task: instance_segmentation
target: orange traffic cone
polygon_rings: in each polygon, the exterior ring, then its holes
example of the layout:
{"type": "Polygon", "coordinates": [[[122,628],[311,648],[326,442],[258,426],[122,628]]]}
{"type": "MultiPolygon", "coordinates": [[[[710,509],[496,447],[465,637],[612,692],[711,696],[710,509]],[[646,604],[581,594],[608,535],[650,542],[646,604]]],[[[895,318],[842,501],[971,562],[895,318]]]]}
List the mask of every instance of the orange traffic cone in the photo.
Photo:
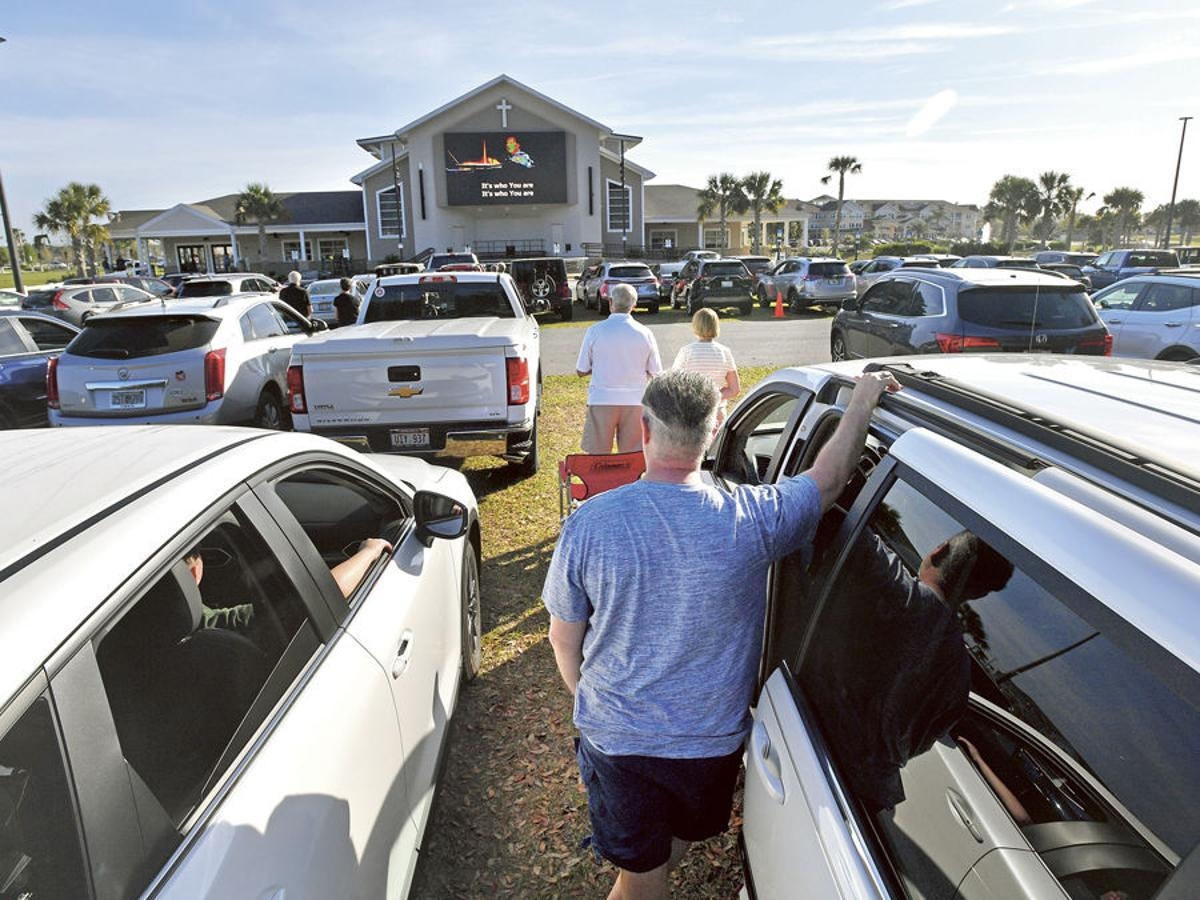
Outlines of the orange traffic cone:
{"type": "Polygon", "coordinates": [[[774,318],[784,318],[784,297],[781,289],[777,287],[777,294],[774,307],[774,318]]]}

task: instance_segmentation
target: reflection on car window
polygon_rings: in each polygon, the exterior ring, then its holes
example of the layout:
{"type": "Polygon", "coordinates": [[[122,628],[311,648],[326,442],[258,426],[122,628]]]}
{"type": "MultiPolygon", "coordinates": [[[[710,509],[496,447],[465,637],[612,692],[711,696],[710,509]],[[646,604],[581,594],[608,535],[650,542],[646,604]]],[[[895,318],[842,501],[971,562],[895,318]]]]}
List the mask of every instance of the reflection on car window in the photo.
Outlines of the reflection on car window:
{"type": "Polygon", "coordinates": [[[1150,312],[1167,312],[1187,308],[1195,305],[1200,292],[1193,288],[1179,285],[1162,283],[1149,285],[1138,308],[1150,312]]]}
{"type": "Polygon", "coordinates": [[[0,899],[5,900],[69,900],[89,896],[70,787],[48,700],[44,696],[37,699],[9,731],[0,738],[0,899]]]}
{"type": "Polygon", "coordinates": [[[254,334],[255,339],[262,339],[280,336],[285,333],[284,326],[278,317],[274,314],[272,306],[268,304],[260,304],[250,308],[247,312],[254,334]]]}
{"type": "Polygon", "coordinates": [[[515,318],[516,314],[506,293],[498,282],[475,282],[432,281],[418,284],[388,285],[376,289],[376,295],[370,296],[363,322],[441,318],[445,319],[490,316],[501,318],[515,318]],[[383,296],[378,296],[378,290],[383,290],[383,296]]]}
{"type": "Polygon", "coordinates": [[[63,349],[74,338],[76,331],[59,323],[30,317],[21,317],[19,321],[29,334],[38,350],[43,351],[63,349]]]}
{"type": "Polygon", "coordinates": [[[29,352],[21,336],[17,334],[11,323],[5,319],[0,319],[0,355],[9,355],[29,352]]]}
{"type": "Polygon", "coordinates": [[[763,482],[777,453],[781,452],[787,424],[801,402],[799,398],[791,394],[772,394],[758,403],[734,425],[724,444],[715,474],[730,487],[740,484],[757,484],[763,482]]]}

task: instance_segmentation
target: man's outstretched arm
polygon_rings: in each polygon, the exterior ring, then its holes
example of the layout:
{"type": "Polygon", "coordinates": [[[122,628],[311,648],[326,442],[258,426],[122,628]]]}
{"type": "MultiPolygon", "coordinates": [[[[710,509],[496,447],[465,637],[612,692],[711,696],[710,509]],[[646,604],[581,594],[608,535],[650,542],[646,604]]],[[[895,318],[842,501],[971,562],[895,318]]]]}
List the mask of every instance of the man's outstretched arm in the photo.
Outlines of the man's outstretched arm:
{"type": "Polygon", "coordinates": [[[851,477],[862,453],[872,413],[884,393],[897,391],[901,387],[890,372],[868,372],[859,377],[848,404],[834,433],[827,443],[822,447],[807,474],[818,486],[821,496],[822,511],[829,510],[851,477]]]}
{"type": "Polygon", "coordinates": [[[587,621],[573,622],[565,622],[552,615],[550,619],[549,638],[560,674],[569,691],[574,695],[579,681],[583,655],[582,650],[584,637],[587,627],[587,621]]]}

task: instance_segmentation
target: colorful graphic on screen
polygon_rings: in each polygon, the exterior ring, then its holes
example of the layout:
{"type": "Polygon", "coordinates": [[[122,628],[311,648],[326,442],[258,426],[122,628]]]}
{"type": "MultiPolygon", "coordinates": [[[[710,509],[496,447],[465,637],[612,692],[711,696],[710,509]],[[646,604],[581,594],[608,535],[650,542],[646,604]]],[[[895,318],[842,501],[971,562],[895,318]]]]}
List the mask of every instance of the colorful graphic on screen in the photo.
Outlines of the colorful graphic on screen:
{"type": "Polygon", "coordinates": [[[566,203],[566,141],[564,132],[504,132],[443,134],[448,205],[496,205],[566,203]]]}

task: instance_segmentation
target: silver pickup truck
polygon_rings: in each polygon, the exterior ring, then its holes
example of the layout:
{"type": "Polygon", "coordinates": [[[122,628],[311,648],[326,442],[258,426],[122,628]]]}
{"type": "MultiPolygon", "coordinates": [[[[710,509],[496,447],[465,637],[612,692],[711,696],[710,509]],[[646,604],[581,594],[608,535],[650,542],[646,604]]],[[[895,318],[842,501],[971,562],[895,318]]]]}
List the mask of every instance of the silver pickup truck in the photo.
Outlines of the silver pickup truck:
{"type": "Polygon", "coordinates": [[[504,273],[446,272],[380,277],[372,282],[360,307],[358,323],[294,345],[288,372],[288,400],[295,430],[320,434],[363,450],[456,459],[486,455],[500,456],[532,475],[538,466],[537,418],[541,391],[540,338],[537,321],[526,313],[511,277],[504,273]]]}

